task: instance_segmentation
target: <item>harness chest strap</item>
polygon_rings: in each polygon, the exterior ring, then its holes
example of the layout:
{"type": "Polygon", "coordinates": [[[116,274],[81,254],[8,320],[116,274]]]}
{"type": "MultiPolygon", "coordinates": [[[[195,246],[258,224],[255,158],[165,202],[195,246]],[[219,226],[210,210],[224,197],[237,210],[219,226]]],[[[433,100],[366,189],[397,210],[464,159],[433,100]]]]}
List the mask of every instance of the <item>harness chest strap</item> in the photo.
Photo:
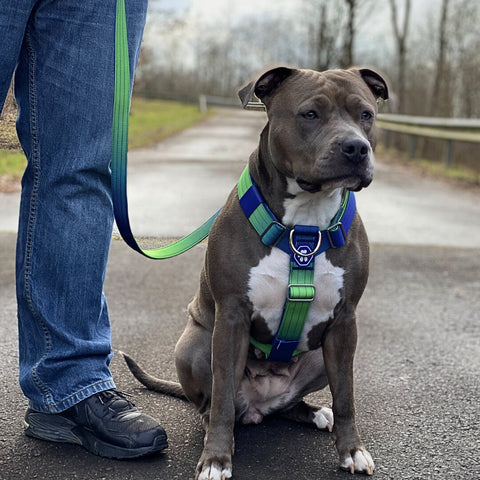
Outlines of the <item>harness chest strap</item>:
{"type": "Polygon", "coordinates": [[[241,206],[245,214],[265,245],[279,248],[287,253],[290,257],[290,268],[288,290],[281,321],[279,327],[272,344],[264,344],[251,338],[251,343],[263,352],[269,360],[288,362],[293,355],[300,353],[297,348],[309,310],[311,303],[315,296],[315,288],[313,281],[315,257],[330,248],[339,248],[345,244],[346,236],[354,217],[356,209],[355,197],[353,192],[347,191],[341,206],[328,228],[321,232],[317,226],[296,225],[291,229],[281,224],[269,208],[258,189],[252,180],[247,166],[238,182],[238,195],[241,206]]]}
{"type": "Polygon", "coordinates": [[[315,288],[313,281],[315,262],[315,246],[319,243],[320,233],[318,227],[296,226],[292,241],[292,245],[301,255],[291,250],[288,288],[281,322],[272,344],[263,344],[252,339],[252,343],[263,352],[270,361],[289,361],[293,355],[300,353],[297,348],[311,304],[315,297],[315,288]]]}

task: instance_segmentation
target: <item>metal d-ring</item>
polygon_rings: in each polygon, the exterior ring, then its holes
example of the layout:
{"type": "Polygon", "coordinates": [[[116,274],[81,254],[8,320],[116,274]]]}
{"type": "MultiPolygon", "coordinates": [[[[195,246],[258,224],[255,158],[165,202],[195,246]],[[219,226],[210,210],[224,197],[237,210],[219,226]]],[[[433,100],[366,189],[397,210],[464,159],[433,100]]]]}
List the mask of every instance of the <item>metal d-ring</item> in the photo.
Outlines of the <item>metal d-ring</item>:
{"type": "Polygon", "coordinates": [[[317,244],[312,252],[308,253],[303,253],[297,250],[294,245],[293,243],[293,239],[295,228],[295,227],[290,230],[289,241],[289,243],[290,247],[294,253],[302,257],[310,257],[316,254],[320,248],[321,245],[322,235],[320,231],[318,233],[318,240],[317,244]]]}

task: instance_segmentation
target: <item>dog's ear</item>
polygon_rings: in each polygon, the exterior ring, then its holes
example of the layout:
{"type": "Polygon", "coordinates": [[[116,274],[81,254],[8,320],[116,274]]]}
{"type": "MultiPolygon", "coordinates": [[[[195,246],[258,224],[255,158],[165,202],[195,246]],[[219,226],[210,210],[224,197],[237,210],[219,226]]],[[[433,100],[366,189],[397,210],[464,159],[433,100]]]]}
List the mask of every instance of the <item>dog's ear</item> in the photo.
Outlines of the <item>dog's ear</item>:
{"type": "Polygon", "coordinates": [[[245,108],[250,101],[252,100],[254,95],[265,103],[265,101],[284,80],[292,74],[295,70],[285,67],[277,67],[264,73],[255,81],[251,82],[239,90],[238,94],[240,98],[243,107],[245,108]]]}
{"type": "Polygon", "coordinates": [[[360,69],[359,72],[362,78],[374,95],[376,99],[383,98],[381,99],[388,100],[388,89],[386,81],[377,73],[375,71],[368,69],[360,69]]]}

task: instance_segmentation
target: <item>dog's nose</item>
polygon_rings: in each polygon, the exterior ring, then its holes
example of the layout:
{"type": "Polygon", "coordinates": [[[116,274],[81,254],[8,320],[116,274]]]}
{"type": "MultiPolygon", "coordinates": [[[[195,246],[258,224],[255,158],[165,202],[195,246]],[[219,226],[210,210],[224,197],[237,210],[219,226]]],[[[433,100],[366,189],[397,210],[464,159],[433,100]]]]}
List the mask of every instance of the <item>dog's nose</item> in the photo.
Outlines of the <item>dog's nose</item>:
{"type": "Polygon", "coordinates": [[[368,158],[369,152],[369,147],[367,143],[359,139],[344,141],[341,146],[341,150],[342,152],[348,160],[354,163],[359,163],[363,162],[368,158]]]}

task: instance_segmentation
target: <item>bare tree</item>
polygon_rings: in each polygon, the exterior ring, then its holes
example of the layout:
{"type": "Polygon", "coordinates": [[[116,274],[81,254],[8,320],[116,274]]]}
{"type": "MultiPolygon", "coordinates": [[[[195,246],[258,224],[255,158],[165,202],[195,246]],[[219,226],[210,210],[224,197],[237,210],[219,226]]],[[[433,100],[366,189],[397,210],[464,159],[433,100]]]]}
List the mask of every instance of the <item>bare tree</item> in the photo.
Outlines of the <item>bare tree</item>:
{"type": "Polygon", "coordinates": [[[347,18],[344,24],[342,38],[342,45],[340,54],[339,65],[341,67],[346,68],[350,67],[356,63],[355,54],[356,39],[359,25],[370,13],[373,6],[373,0],[344,0],[345,4],[345,11],[341,13],[347,18]]]}
{"type": "Polygon", "coordinates": [[[478,28],[478,20],[480,16],[480,5],[478,0],[452,0],[448,18],[447,32],[448,42],[446,68],[450,68],[450,94],[452,98],[451,109],[447,116],[465,117],[469,118],[480,117],[480,82],[479,78],[480,60],[478,53],[480,49],[480,34],[478,28]]]}
{"type": "Polygon", "coordinates": [[[450,0],[442,0],[441,16],[438,34],[438,55],[436,63],[434,79],[430,103],[430,115],[434,116],[440,114],[445,114],[442,110],[442,104],[440,96],[443,82],[445,77],[447,46],[447,23],[449,3],[450,0]]]}
{"type": "Polygon", "coordinates": [[[354,49],[355,27],[355,19],[356,9],[358,5],[357,0],[345,0],[347,8],[347,18],[346,27],[344,33],[343,50],[341,60],[341,66],[345,68],[354,65],[354,58],[353,53],[354,49]]]}
{"type": "Polygon", "coordinates": [[[334,66],[338,66],[341,55],[338,42],[339,32],[338,26],[342,23],[344,9],[326,0],[304,0],[301,15],[305,19],[304,23],[307,27],[304,33],[307,39],[306,43],[308,51],[308,66],[317,70],[322,71],[334,66]]]}
{"type": "Polygon", "coordinates": [[[405,7],[403,21],[400,29],[397,9],[396,0],[390,0],[392,25],[393,27],[395,37],[397,54],[397,72],[396,72],[398,96],[397,105],[397,111],[402,112],[406,89],[406,67],[407,45],[407,39],[411,7],[411,0],[405,0],[405,7]]]}

